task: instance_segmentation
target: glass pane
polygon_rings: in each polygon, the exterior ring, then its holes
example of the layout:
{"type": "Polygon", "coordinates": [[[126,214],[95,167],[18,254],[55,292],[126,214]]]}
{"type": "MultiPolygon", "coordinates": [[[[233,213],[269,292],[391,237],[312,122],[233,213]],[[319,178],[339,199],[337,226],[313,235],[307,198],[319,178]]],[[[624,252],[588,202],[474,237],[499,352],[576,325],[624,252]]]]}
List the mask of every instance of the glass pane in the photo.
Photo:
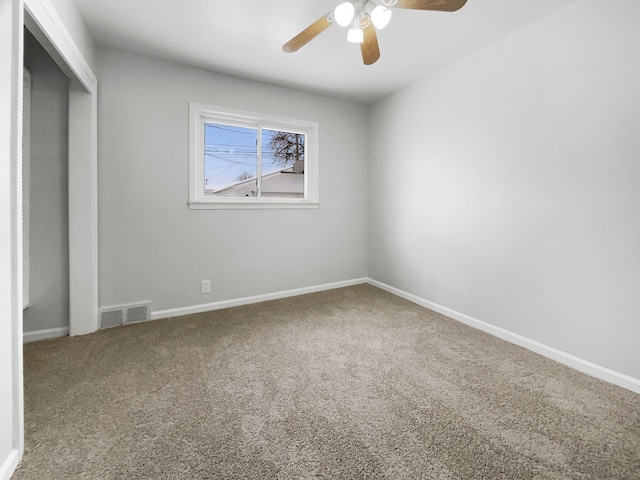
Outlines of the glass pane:
{"type": "Polygon", "coordinates": [[[205,123],[204,173],[205,183],[205,195],[225,197],[237,197],[256,196],[257,192],[256,181],[257,173],[257,130],[252,128],[239,127],[213,123],[205,123]]]}
{"type": "Polygon", "coordinates": [[[262,197],[304,198],[304,175],[306,135],[304,134],[273,130],[263,129],[261,150],[262,158],[262,197]]]}

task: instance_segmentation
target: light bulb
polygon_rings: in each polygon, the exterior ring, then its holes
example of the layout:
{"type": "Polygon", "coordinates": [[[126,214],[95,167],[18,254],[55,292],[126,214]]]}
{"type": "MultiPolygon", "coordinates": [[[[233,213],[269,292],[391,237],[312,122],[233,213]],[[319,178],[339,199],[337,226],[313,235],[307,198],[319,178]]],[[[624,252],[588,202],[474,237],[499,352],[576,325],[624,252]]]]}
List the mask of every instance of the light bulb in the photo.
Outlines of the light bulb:
{"type": "Polygon", "coordinates": [[[350,28],[348,32],[347,38],[347,42],[348,41],[352,43],[363,43],[364,39],[363,30],[360,28],[350,28]]]}
{"type": "Polygon", "coordinates": [[[349,2],[343,2],[336,7],[334,12],[334,16],[337,24],[343,27],[348,26],[352,21],[354,17],[355,12],[355,8],[353,4],[349,2]]]}
{"type": "Polygon", "coordinates": [[[371,14],[371,20],[374,25],[376,29],[381,30],[387,26],[391,18],[392,14],[391,10],[383,6],[376,6],[373,10],[371,14]]]}

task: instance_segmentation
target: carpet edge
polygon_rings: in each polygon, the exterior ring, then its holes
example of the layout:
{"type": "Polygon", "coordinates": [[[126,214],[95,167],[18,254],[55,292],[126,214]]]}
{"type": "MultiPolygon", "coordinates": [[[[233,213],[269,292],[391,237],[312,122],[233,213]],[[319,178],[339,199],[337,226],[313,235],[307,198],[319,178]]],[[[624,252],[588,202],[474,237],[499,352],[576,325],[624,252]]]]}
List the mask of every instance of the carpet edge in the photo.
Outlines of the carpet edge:
{"type": "Polygon", "coordinates": [[[422,298],[368,277],[367,283],[423,307],[437,312],[471,327],[489,334],[513,344],[520,346],[552,360],[591,376],[600,379],[631,391],[640,394],[640,380],[568,353],[500,327],[459,312],[422,298]]]}

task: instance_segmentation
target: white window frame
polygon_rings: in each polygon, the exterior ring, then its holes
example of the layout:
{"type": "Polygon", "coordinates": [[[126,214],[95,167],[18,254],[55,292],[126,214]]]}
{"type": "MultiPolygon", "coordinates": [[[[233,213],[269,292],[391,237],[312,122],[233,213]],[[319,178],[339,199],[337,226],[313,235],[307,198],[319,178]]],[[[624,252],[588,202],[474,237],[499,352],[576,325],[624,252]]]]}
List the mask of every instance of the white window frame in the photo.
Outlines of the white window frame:
{"type": "MultiPolygon", "coordinates": [[[[193,102],[189,102],[189,199],[188,204],[190,209],[262,209],[315,208],[319,207],[319,147],[318,143],[319,125],[315,122],[230,109],[193,102]],[[205,123],[218,123],[257,129],[259,133],[263,129],[283,130],[306,135],[304,185],[304,198],[244,197],[215,197],[205,194],[204,168],[205,164],[204,147],[205,123]]],[[[261,166],[259,161],[257,165],[258,173],[261,166]]]]}

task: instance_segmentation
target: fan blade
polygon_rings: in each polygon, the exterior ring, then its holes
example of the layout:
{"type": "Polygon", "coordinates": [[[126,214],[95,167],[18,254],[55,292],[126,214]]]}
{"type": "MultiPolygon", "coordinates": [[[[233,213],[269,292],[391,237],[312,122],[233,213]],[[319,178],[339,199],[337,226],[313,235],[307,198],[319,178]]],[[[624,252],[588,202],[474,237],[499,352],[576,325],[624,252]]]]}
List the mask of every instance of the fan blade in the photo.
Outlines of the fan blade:
{"type": "Polygon", "coordinates": [[[457,11],[465,5],[467,0],[398,0],[397,3],[391,6],[398,8],[422,10],[428,10],[450,12],[457,11]]]}
{"type": "Polygon", "coordinates": [[[379,45],[377,39],[376,30],[373,24],[370,22],[364,29],[364,40],[361,44],[361,50],[363,61],[365,65],[371,65],[377,61],[380,57],[379,45]]]}
{"type": "Polygon", "coordinates": [[[308,27],[293,38],[283,46],[283,51],[289,53],[295,52],[308,43],[334,23],[329,19],[332,12],[329,12],[317,20],[308,27]]]}

